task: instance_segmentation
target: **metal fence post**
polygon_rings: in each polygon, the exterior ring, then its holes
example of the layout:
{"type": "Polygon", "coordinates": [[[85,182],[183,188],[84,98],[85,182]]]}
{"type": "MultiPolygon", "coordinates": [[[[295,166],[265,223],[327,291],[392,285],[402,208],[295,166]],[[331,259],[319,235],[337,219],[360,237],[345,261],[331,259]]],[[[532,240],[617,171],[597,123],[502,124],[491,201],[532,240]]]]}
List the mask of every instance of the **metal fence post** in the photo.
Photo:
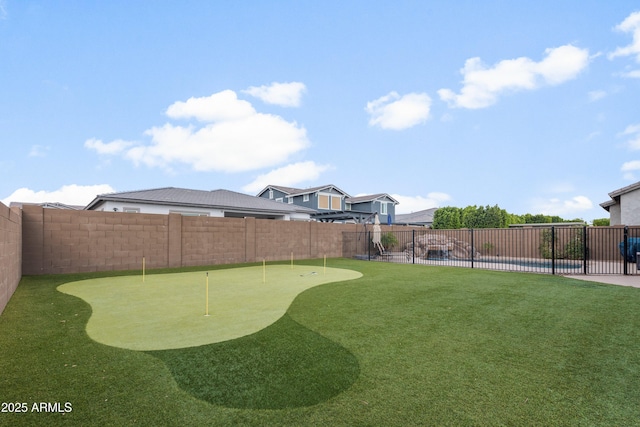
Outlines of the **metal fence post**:
{"type": "Polygon", "coordinates": [[[623,248],[624,253],[623,256],[624,263],[623,266],[623,273],[624,275],[628,275],[627,255],[628,251],[628,226],[624,227],[623,248]]]}
{"type": "Polygon", "coordinates": [[[551,253],[552,271],[552,275],[555,275],[555,226],[551,226],[551,253]]]}
{"type": "Polygon", "coordinates": [[[412,232],[412,264],[415,264],[415,229],[413,229],[412,232]]]}
{"type": "Polygon", "coordinates": [[[582,242],[583,250],[583,272],[585,275],[588,274],[588,267],[587,258],[588,254],[587,245],[587,225],[583,226],[582,242]]]}
{"type": "Polygon", "coordinates": [[[471,268],[474,268],[474,253],[475,249],[474,242],[474,232],[473,228],[470,229],[471,237],[471,268]]]}

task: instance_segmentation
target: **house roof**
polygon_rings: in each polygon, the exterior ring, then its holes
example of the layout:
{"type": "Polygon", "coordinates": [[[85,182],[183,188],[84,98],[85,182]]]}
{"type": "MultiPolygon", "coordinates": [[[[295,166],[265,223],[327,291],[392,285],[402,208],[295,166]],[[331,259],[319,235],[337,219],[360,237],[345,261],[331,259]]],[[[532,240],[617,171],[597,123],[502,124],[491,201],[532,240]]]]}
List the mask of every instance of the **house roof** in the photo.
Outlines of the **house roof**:
{"type": "Polygon", "coordinates": [[[640,189],[640,182],[635,183],[616,190],[608,194],[612,199],[619,196],[630,192],[635,190],[640,189]]]}
{"type": "Polygon", "coordinates": [[[346,201],[353,204],[356,203],[361,203],[373,201],[386,198],[390,199],[395,205],[400,203],[392,197],[386,193],[377,193],[379,194],[368,195],[353,197],[349,197],[346,201]]]}
{"type": "Polygon", "coordinates": [[[396,214],[395,219],[396,224],[409,224],[407,225],[416,224],[429,224],[433,223],[433,218],[435,211],[439,208],[432,208],[428,209],[406,214],[396,214]]]}
{"type": "Polygon", "coordinates": [[[291,213],[295,212],[313,214],[315,210],[291,204],[287,204],[223,189],[209,191],[169,187],[144,190],[113,193],[99,195],[84,209],[91,210],[104,201],[125,201],[150,204],[155,204],[186,207],[224,208],[251,211],[286,213],[291,213]]]}
{"type": "Polygon", "coordinates": [[[600,204],[601,207],[608,211],[611,206],[615,205],[619,201],[619,197],[627,193],[640,189],[640,182],[636,182],[636,183],[626,186],[608,193],[611,199],[607,201],[600,204]]]}
{"type": "Polygon", "coordinates": [[[75,210],[82,210],[83,206],[74,205],[70,205],[57,202],[30,203],[26,202],[11,202],[9,207],[16,207],[21,208],[25,205],[33,205],[40,206],[44,208],[56,209],[75,210]]]}
{"type": "Polygon", "coordinates": [[[283,186],[269,185],[259,192],[256,196],[260,196],[270,189],[274,189],[282,192],[288,195],[293,196],[309,194],[324,190],[335,190],[340,193],[347,197],[350,197],[348,193],[345,192],[338,187],[332,184],[331,184],[303,189],[283,186]]]}

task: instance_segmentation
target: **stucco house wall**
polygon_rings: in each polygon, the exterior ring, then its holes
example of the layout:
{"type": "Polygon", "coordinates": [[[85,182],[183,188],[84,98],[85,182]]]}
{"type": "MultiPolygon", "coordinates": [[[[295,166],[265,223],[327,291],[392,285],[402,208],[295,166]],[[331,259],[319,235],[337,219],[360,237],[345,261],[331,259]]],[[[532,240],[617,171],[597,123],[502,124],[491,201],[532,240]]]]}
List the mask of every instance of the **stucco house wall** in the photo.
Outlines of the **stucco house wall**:
{"type": "Polygon", "coordinates": [[[610,226],[622,225],[633,226],[640,225],[640,181],[628,186],[621,188],[609,193],[610,200],[600,204],[601,207],[609,212],[610,226]]]}
{"type": "Polygon", "coordinates": [[[628,225],[636,225],[640,224],[640,189],[639,189],[620,195],[620,218],[621,224],[628,225]]]}

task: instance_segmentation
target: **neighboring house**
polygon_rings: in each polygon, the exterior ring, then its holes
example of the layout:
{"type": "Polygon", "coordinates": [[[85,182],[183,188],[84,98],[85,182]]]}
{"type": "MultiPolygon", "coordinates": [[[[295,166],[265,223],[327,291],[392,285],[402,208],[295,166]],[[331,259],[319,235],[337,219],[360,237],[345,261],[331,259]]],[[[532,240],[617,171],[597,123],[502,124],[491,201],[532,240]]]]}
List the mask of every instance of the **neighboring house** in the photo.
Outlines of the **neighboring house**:
{"type": "Polygon", "coordinates": [[[609,193],[611,200],[601,203],[600,206],[609,212],[610,218],[610,225],[640,225],[640,181],[609,193]]]}
{"type": "Polygon", "coordinates": [[[433,223],[434,212],[439,208],[431,208],[429,209],[423,210],[407,214],[397,214],[396,217],[395,224],[402,225],[423,226],[427,227],[431,227],[433,223]]]}
{"type": "Polygon", "coordinates": [[[317,210],[312,218],[322,221],[332,222],[337,221],[352,221],[360,223],[371,219],[373,213],[378,213],[380,222],[383,223],[394,222],[395,214],[395,206],[399,203],[387,194],[378,194],[366,196],[351,197],[348,193],[333,185],[327,185],[303,189],[273,185],[269,185],[257,194],[258,197],[274,200],[282,203],[302,206],[317,210]]]}
{"type": "Polygon", "coordinates": [[[209,191],[168,187],[146,190],[112,193],[99,195],[88,205],[83,209],[87,210],[162,214],[177,213],[189,216],[233,217],[253,217],[263,219],[294,220],[310,220],[315,210],[295,205],[283,204],[257,197],[222,189],[209,191]]]}
{"type": "Polygon", "coordinates": [[[270,199],[278,202],[306,207],[320,212],[325,211],[341,211],[345,210],[345,199],[350,195],[333,185],[328,185],[304,189],[300,189],[281,186],[270,185],[257,194],[257,197],[270,199]]]}
{"type": "Polygon", "coordinates": [[[396,222],[395,206],[399,204],[399,202],[386,193],[379,193],[379,194],[351,197],[346,200],[346,210],[348,211],[372,213],[378,213],[380,223],[385,224],[392,224],[396,222]]]}
{"type": "Polygon", "coordinates": [[[57,202],[32,203],[22,202],[11,202],[9,207],[16,207],[21,209],[25,205],[33,205],[40,206],[44,208],[52,209],[73,210],[82,210],[84,206],[69,205],[57,202]]]}

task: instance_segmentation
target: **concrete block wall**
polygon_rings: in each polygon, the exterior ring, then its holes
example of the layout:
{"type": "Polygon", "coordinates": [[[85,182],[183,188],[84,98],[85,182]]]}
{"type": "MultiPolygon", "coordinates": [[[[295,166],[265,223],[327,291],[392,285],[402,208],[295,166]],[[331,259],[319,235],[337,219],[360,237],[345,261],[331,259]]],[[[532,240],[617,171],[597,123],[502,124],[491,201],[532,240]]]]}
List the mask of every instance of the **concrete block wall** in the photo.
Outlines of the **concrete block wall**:
{"type": "Polygon", "coordinates": [[[246,261],[246,231],[247,221],[241,218],[195,217],[183,216],[182,221],[182,265],[186,266],[240,263],[246,261]]]}
{"type": "Polygon", "coordinates": [[[0,313],[2,313],[12,295],[15,291],[20,281],[22,274],[22,214],[20,210],[9,208],[0,202],[0,313]]]}
{"type": "Polygon", "coordinates": [[[290,259],[292,252],[295,259],[321,258],[325,255],[329,257],[342,257],[342,232],[347,231],[355,232],[357,228],[355,224],[339,224],[315,222],[297,222],[256,220],[255,244],[256,250],[254,261],[267,260],[283,260],[290,259]]]}
{"type": "Polygon", "coordinates": [[[303,259],[342,256],[342,231],[356,231],[356,224],[339,224],[266,220],[251,218],[191,217],[175,214],[170,215],[45,209],[39,206],[25,205],[23,209],[23,274],[49,274],[120,270],[136,270],[141,268],[143,257],[147,268],[159,268],[251,262],[285,260],[290,259],[292,252],[295,259],[303,259]]]}
{"type": "Polygon", "coordinates": [[[165,215],[148,215],[107,212],[60,210],[24,205],[23,210],[23,274],[47,274],[140,269],[144,256],[147,268],[169,267],[168,256],[169,217],[165,215]]]}

